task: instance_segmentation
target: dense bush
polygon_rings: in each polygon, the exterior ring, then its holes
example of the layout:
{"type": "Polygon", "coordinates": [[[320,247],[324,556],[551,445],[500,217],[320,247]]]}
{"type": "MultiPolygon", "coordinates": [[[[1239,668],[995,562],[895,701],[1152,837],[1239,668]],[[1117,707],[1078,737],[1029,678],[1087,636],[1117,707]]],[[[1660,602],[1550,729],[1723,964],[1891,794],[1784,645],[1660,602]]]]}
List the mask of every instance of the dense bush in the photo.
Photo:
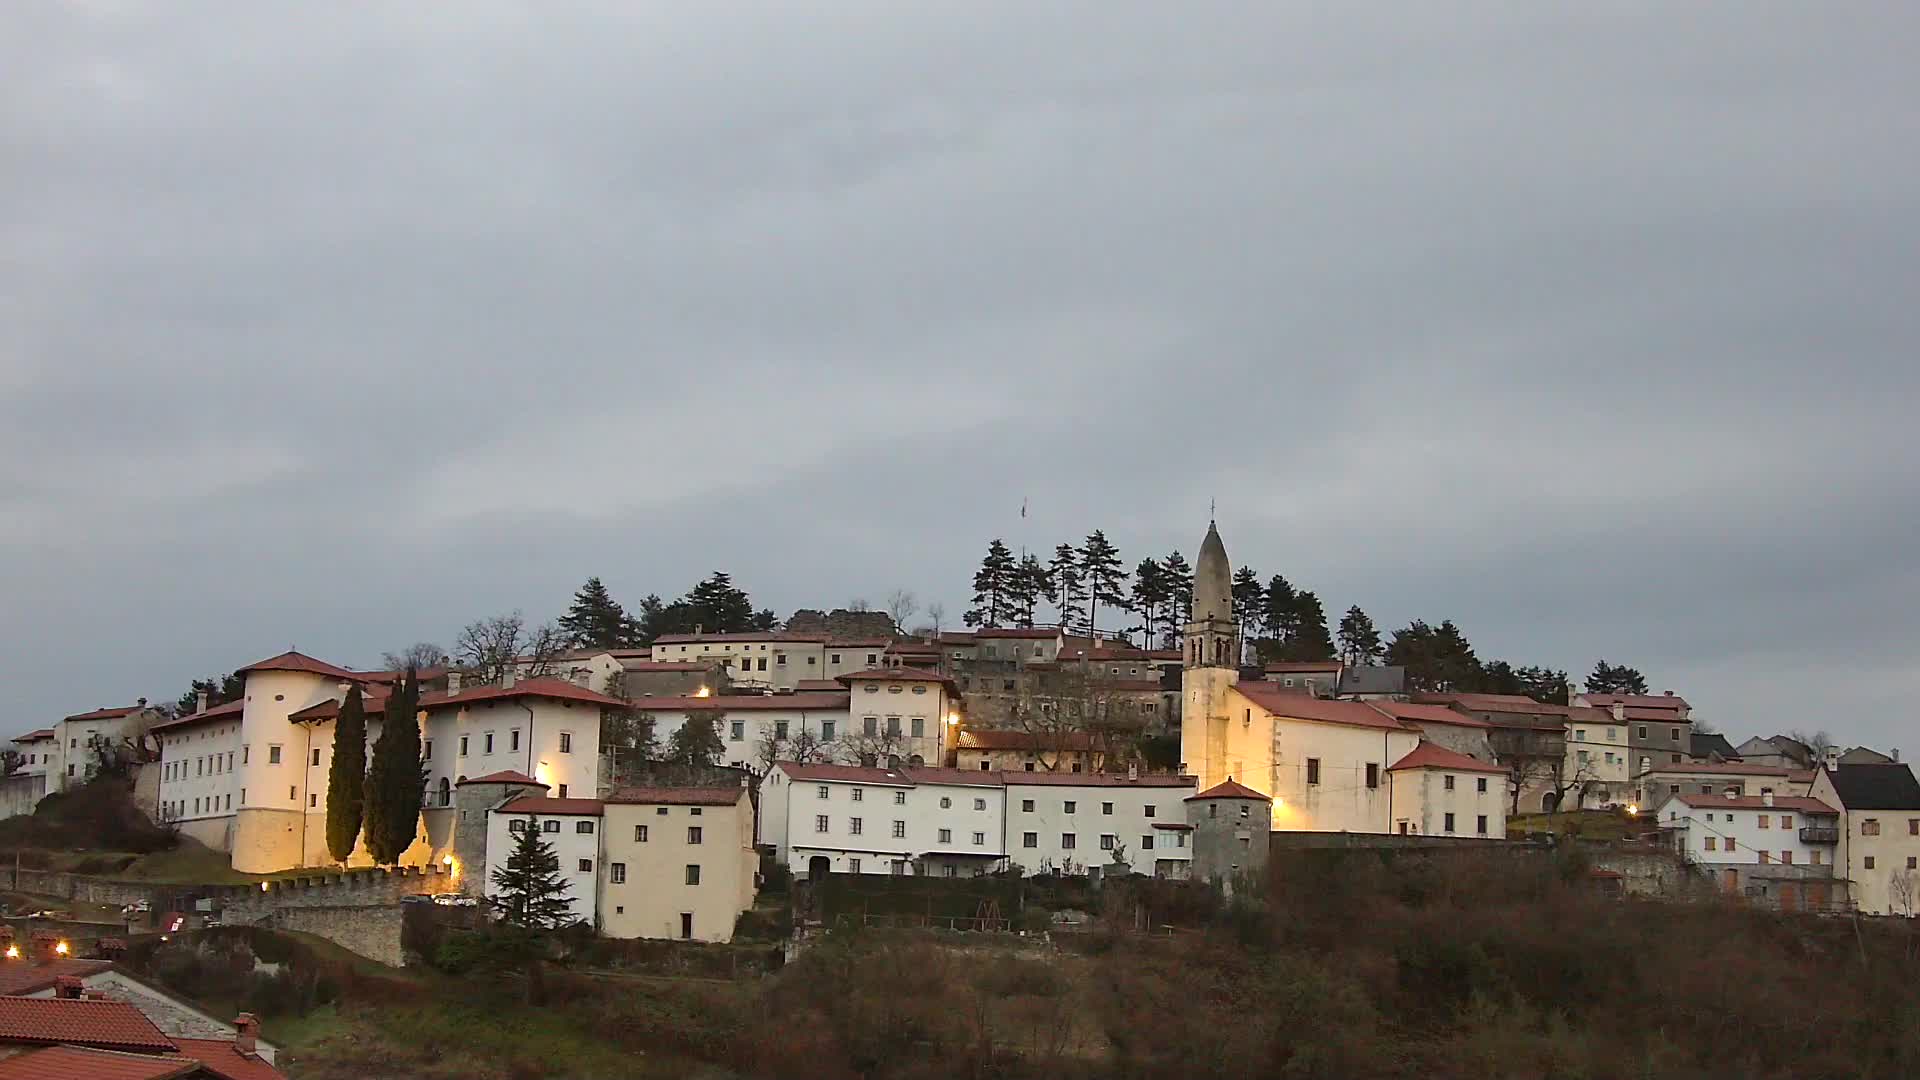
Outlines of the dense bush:
{"type": "Polygon", "coordinates": [[[178,842],[174,832],[153,822],[133,801],[131,785],[123,779],[102,777],[68,790],[47,795],[37,804],[33,813],[0,820],[0,849],[35,848],[50,850],[128,852],[141,854],[170,849],[178,842]]]}

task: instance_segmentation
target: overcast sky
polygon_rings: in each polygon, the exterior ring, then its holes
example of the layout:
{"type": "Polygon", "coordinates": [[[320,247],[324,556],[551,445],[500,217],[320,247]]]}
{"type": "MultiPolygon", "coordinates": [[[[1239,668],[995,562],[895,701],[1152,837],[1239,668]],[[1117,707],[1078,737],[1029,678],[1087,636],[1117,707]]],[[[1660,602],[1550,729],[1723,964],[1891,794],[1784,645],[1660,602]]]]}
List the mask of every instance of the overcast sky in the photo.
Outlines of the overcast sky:
{"type": "Polygon", "coordinates": [[[552,617],[590,573],[630,604],[720,568],[781,614],[909,589],[958,613],[987,538],[1043,549],[1103,527],[1127,559],[1198,547],[1212,498],[1233,560],[1316,589],[1333,615],[1357,602],[1384,628],[1453,617],[1486,657],[1588,671],[1597,657],[1636,665],[1735,737],[1801,727],[1918,753],[1920,456],[1911,418],[1920,395],[1920,6],[1901,4],[1312,5],[1024,4],[725,5],[353,4],[296,21],[277,6],[92,3],[7,5],[0,24],[0,722],[22,731],[87,707],[177,696],[190,679],[297,647],[349,666],[495,611],[552,617]]]}

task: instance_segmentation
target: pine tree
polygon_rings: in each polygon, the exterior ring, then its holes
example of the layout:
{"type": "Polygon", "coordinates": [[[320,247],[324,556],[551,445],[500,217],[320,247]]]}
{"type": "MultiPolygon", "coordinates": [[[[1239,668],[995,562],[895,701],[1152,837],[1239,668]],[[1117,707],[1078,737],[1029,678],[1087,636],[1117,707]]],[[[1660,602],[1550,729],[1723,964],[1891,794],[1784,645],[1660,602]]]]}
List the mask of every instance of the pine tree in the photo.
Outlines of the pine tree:
{"type": "Polygon", "coordinates": [[[1515,670],[1515,675],[1525,695],[1549,704],[1566,705],[1570,703],[1570,680],[1567,672],[1539,666],[1525,666],[1515,670]]]}
{"type": "Polygon", "coordinates": [[[684,617],[707,633],[720,632],[735,633],[754,629],[755,613],[748,594],[734,586],[729,575],[715,570],[709,577],[695,586],[680,603],[685,605],[684,617]]]}
{"type": "Polygon", "coordinates": [[[1166,612],[1170,598],[1166,573],[1158,561],[1148,557],[1136,566],[1131,594],[1131,609],[1141,616],[1145,647],[1151,648],[1155,637],[1155,632],[1166,612]]]}
{"type": "Polygon", "coordinates": [[[1089,633],[1097,633],[1097,616],[1101,603],[1120,609],[1125,605],[1127,576],[1116,548],[1107,540],[1102,530],[1096,530],[1085,539],[1079,554],[1081,577],[1086,587],[1089,598],[1088,625],[1089,633]]]}
{"type": "Polygon", "coordinates": [[[1023,556],[1012,572],[1008,590],[1008,603],[1010,616],[1015,625],[1021,627],[1032,627],[1035,622],[1038,604],[1048,591],[1047,571],[1034,555],[1028,554],[1023,556]]]}
{"type": "Polygon", "coordinates": [[[1249,566],[1242,566],[1235,574],[1231,583],[1231,597],[1242,641],[1252,641],[1262,618],[1262,608],[1265,594],[1257,573],[1249,566]]]}
{"type": "Polygon", "coordinates": [[[504,865],[492,871],[493,892],[488,901],[507,923],[533,930],[549,930],[573,921],[568,883],[561,873],[559,859],[552,845],[543,840],[539,819],[530,817],[517,835],[517,840],[504,865]]]}
{"type": "Polygon", "coordinates": [[[332,757],[328,777],[326,826],[326,842],[329,853],[335,861],[344,864],[350,858],[360,833],[366,805],[366,721],[361,691],[358,685],[353,685],[341,706],[335,727],[332,757]]]}
{"type": "Polygon", "coordinates": [[[711,717],[689,714],[667,741],[665,756],[669,762],[690,766],[711,766],[717,764],[725,748],[719,733],[720,724],[724,721],[724,713],[711,717]]]}
{"type": "Polygon", "coordinates": [[[1486,678],[1486,670],[1474,654],[1472,647],[1456,625],[1449,620],[1435,628],[1420,620],[1415,620],[1406,628],[1395,632],[1386,652],[1387,664],[1405,667],[1407,674],[1407,685],[1410,690],[1435,692],[1470,691],[1482,686],[1486,678]]]}
{"type": "Polygon", "coordinates": [[[990,542],[988,550],[973,580],[975,606],[962,616],[969,626],[999,627],[1006,621],[1009,613],[1009,600],[1017,565],[1012,553],[1001,539],[997,538],[990,542]]]}
{"type": "Polygon", "coordinates": [[[1298,597],[1293,587],[1282,575],[1276,574],[1269,581],[1264,598],[1261,627],[1280,652],[1287,650],[1300,631],[1298,597]]]}
{"type": "Polygon", "coordinates": [[[1289,659],[1304,661],[1321,661],[1335,659],[1334,643],[1329,632],[1326,617],[1320,601],[1312,591],[1302,590],[1297,594],[1295,603],[1296,633],[1288,648],[1289,659]]]}
{"type": "Polygon", "coordinates": [[[1636,669],[1622,665],[1611,665],[1603,659],[1597,662],[1587,681],[1585,693],[1644,695],[1648,693],[1648,685],[1643,674],[1636,669]]]}
{"type": "Polygon", "coordinates": [[[208,693],[208,708],[242,699],[245,692],[245,676],[237,671],[221,677],[212,677],[192,680],[189,689],[179,697],[173,707],[174,715],[182,717],[194,714],[198,709],[199,693],[208,693]]]}
{"type": "Polygon", "coordinates": [[[1380,633],[1363,610],[1356,605],[1350,607],[1340,623],[1339,637],[1343,662],[1349,666],[1370,666],[1375,664],[1384,650],[1380,633]]]}
{"type": "Polygon", "coordinates": [[[1069,631],[1079,626],[1084,608],[1082,604],[1082,582],[1079,555],[1072,546],[1064,543],[1057,546],[1052,560],[1047,569],[1052,586],[1048,598],[1057,610],[1060,628],[1069,631]]]}
{"type": "Polygon", "coordinates": [[[632,648],[639,635],[639,626],[612,597],[598,576],[590,577],[576,593],[569,611],[557,621],[571,648],[632,648]]]}
{"type": "Polygon", "coordinates": [[[1176,632],[1190,619],[1193,597],[1194,574],[1192,568],[1177,549],[1162,560],[1162,569],[1165,577],[1171,611],[1169,617],[1170,629],[1176,632]]]}
{"type": "Polygon", "coordinates": [[[416,837],[426,778],[420,755],[417,675],[409,670],[404,681],[395,687],[388,698],[380,735],[374,745],[372,763],[367,773],[364,829],[366,845],[376,864],[393,866],[416,837]]]}

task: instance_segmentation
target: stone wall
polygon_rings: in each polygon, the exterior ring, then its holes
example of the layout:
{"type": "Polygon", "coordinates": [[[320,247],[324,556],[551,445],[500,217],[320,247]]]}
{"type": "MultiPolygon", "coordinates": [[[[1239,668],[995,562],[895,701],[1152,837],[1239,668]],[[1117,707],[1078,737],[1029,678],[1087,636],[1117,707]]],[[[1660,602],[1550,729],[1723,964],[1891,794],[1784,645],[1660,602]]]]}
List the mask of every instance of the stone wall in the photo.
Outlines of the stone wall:
{"type": "Polygon", "coordinates": [[[425,867],[370,868],[269,881],[257,886],[234,886],[208,890],[222,913],[222,921],[231,924],[262,923],[281,911],[308,908],[353,908],[362,910],[392,907],[396,911],[403,895],[435,895],[459,892],[461,876],[437,865],[425,867]]]}
{"type": "Polygon", "coordinates": [[[1579,844],[1580,849],[1589,857],[1593,871],[1619,874],[1625,895],[1655,897],[1669,899],[1694,899],[1712,896],[1712,883],[1699,875],[1675,853],[1655,850],[1625,850],[1616,844],[1579,844]]]}
{"type": "Polygon", "coordinates": [[[20,892],[72,901],[120,906],[144,900],[158,908],[173,905],[183,893],[199,891],[175,886],[120,881],[62,872],[14,868],[10,865],[0,865],[0,888],[20,892]]]}
{"type": "Polygon", "coordinates": [[[402,933],[403,911],[397,903],[383,907],[347,906],[292,907],[275,910],[265,924],[278,929],[312,934],[334,943],[360,956],[394,967],[403,966],[402,933]]]}

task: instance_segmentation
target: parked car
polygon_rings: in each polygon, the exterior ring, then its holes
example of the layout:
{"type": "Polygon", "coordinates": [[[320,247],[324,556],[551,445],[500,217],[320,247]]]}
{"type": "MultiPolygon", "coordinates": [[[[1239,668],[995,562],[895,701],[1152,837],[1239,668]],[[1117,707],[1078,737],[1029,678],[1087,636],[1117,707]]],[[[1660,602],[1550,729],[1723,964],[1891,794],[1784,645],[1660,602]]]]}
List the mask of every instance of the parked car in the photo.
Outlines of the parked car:
{"type": "Polygon", "coordinates": [[[469,907],[475,907],[479,905],[479,899],[471,896],[455,894],[441,894],[433,896],[433,903],[440,906],[469,907]]]}
{"type": "Polygon", "coordinates": [[[416,904],[431,903],[436,898],[429,894],[409,894],[400,897],[400,902],[404,904],[416,904]]]}

